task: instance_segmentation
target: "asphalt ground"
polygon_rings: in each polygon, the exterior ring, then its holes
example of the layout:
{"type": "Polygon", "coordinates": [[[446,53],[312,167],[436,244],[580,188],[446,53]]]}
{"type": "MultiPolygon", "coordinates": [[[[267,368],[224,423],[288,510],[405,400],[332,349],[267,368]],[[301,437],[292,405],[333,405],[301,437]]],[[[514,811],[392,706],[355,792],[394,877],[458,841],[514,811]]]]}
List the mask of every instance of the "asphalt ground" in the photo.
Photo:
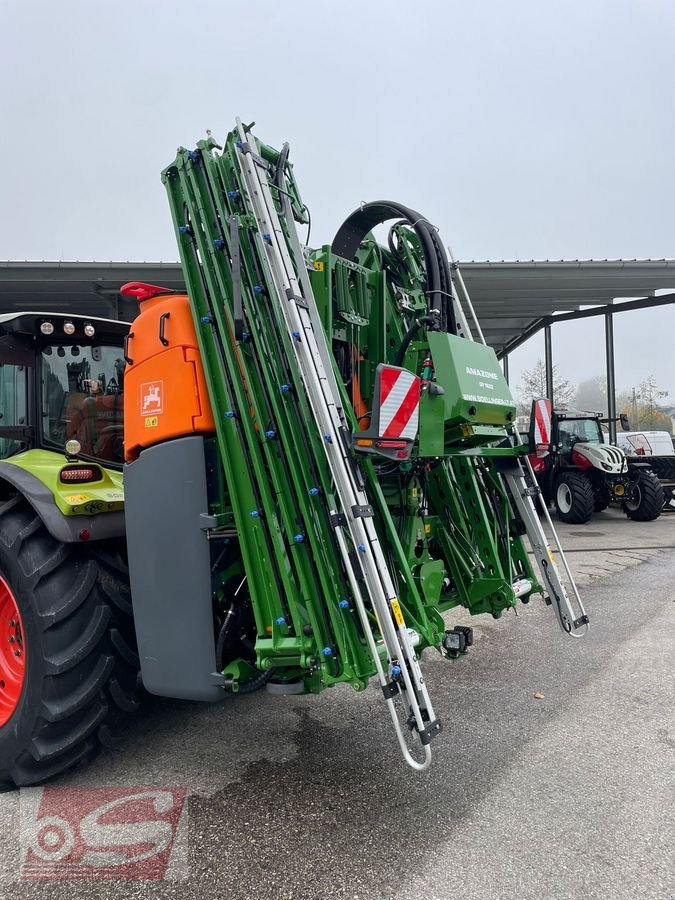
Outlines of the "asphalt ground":
{"type": "Polygon", "coordinates": [[[140,785],[175,786],[187,788],[187,878],[174,881],[20,881],[19,813],[23,791],[0,795],[0,898],[191,898],[320,900],[324,898],[508,900],[588,900],[671,900],[675,895],[675,795],[675,705],[673,697],[675,646],[675,514],[644,525],[627,521],[618,511],[607,511],[584,526],[565,526],[560,530],[592,621],[590,635],[578,642],[561,635],[550,609],[537,599],[499,620],[453,612],[450,622],[474,625],[475,645],[466,657],[451,663],[428,651],[423,660],[427,683],[444,731],[435,741],[431,771],[418,775],[403,765],[380,693],[373,687],[360,695],[339,687],[316,697],[243,696],[211,706],[152,699],[119,748],[104,752],[94,763],[59,780],[58,785],[71,788],[140,785]]]}

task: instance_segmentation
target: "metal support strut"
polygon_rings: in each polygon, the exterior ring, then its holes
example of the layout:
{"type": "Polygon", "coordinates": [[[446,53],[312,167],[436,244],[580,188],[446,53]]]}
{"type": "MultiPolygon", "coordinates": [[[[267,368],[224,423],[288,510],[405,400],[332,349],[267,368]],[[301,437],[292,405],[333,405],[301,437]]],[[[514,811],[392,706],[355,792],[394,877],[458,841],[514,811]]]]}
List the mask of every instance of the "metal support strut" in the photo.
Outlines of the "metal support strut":
{"type": "Polygon", "coordinates": [[[613,319],[612,312],[605,314],[606,367],[607,385],[607,414],[609,421],[610,443],[615,446],[617,437],[616,430],[616,407],[615,374],[614,340],[613,319]]]}

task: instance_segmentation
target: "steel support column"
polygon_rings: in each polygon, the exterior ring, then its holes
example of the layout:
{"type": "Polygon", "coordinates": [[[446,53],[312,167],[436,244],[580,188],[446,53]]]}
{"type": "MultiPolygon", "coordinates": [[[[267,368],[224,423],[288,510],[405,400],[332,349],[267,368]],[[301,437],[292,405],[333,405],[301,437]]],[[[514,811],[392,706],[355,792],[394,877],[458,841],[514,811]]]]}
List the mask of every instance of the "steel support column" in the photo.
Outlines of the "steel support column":
{"type": "Polygon", "coordinates": [[[552,348],[551,325],[546,325],[544,329],[545,349],[545,367],[546,389],[546,395],[553,403],[553,373],[552,348]]]}
{"type": "Polygon", "coordinates": [[[508,354],[502,357],[503,372],[505,379],[508,385],[510,383],[509,374],[509,359],[508,354]]]}
{"type": "Polygon", "coordinates": [[[607,413],[609,420],[609,424],[610,440],[612,444],[616,443],[616,405],[615,382],[615,365],[613,319],[613,314],[609,311],[605,316],[606,371],[607,383],[607,413]]]}

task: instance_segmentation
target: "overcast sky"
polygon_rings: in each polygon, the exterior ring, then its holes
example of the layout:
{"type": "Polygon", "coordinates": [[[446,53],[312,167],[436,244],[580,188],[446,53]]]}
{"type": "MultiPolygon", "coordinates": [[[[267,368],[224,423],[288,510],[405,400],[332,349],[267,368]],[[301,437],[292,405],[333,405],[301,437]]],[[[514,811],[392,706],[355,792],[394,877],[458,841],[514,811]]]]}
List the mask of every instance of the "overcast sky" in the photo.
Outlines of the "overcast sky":
{"type": "MultiPolygon", "coordinates": [[[[340,0],[217,0],[120,0],[104,3],[93,0],[0,0],[1,182],[0,259],[176,260],[177,253],[159,174],[180,145],[190,146],[210,128],[217,138],[232,128],[235,115],[258,122],[256,133],[270,144],[289,141],[303,197],[312,210],[314,244],[329,242],[343,219],[361,200],[394,198],[424,212],[461,259],[675,257],[675,156],[675,3],[671,0],[444,0],[340,0]]],[[[675,309],[632,315],[617,329],[618,357],[617,387],[629,387],[651,372],[675,395],[673,360],[675,309]]],[[[600,328],[585,324],[561,328],[554,349],[564,375],[576,381],[604,370],[600,328]]],[[[542,353],[536,340],[512,360],[513,380],[542,353]]]]}

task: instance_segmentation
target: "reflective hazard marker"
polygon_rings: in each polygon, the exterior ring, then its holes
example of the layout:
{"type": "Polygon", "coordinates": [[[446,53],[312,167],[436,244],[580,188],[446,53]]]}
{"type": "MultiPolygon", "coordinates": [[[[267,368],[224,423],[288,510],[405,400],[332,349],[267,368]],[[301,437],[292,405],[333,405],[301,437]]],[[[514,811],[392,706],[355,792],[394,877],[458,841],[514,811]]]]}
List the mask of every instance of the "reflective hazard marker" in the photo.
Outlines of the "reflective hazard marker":
{"type": "Polygon", "coordinates": [[[420,378],[406,370],[391,366],[383,366],[380,375],[379,387],[380,393],[380,408],[379,431],[381,437],[414,440],[417,433],[419,422],[420,378]]]}
{"type": "Polygon", "coordinates": [[[551,426],[552,404],[550,399],[543,398],[533,401],[534,437],[534,442],[536,446],[549,445],[551,438],[551,426]]]}
{"type": "Polygon", "coordinates": [[[419,424],[419,408],[421,388],[421,379],[407,370],[396,366],[381,364],[376,369],[375,389],[369,428],[355,435],[353,445],[358,451],[379,454],[392,459],[403,460],[408,458],[417,435],[419,424]]]}

